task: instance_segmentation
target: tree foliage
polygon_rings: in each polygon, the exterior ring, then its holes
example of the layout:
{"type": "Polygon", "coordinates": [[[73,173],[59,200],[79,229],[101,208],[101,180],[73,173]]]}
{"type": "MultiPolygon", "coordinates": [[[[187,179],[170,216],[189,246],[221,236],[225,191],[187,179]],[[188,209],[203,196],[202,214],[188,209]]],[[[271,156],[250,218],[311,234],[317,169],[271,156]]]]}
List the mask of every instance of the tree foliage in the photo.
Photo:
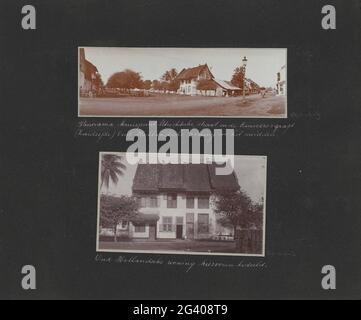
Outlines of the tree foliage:
{"type": "Polygon", "coordinates": [[[250,84],[251,90],[253,91],[256,90],[254,91],[259,91],[260,90],[260,86],[254,82],[252,81],[250,84]]]}
{"type": "Polygon", "coordinates": [[[243,67],[237,67],[234,71],[231,81],[232,84],[242,89],[243,90],[245,75],[245,71],[243,67]]]}
{"type": "Polygon", "coordinates": [[[139,203],[135,197],[127,196],[123,195],[119,197],[112,196],[102,195],[100,199],[100,217],[102,226],[109,226],[113,228],[114,232],[114,240],[117,241],[117,227],[121,221],[125,221],[129,222],[133,218],[137,217],[139,213],[139,203]]]}
{"type": "Polygon", "coordinates": [[[147,90],[149,90],[150,89],[152,85],[152,81],[150,80],[144,80],[146,81],[142,81],[141,88],[147,90]]]}
{"type": "Polygon", "coordinates": [[[109,184],[111,180],[114,184],[117,184],[119,180],[119,176],[122,176],[126,167],[122,162],[122,157],[120,156],[109,154],[104,154],[103,156],[102,154],[101,165],[101,187],[104,185],[108,190],[109,188],[109,184]]]}
{"type": "Polygon", "coordinates": [[[96,73],[94,81],[94,83],[97,88],[101,88],[104,87],[104,84],[101,76],[100,73],[96,73]]]}
{"type": "Polygon", "coordinates": [[[167,91],[165,90],[173,91],[177,91],[177,90],[179,87],[179,82],[177,79],[178,73],[176,69],[175,68],[171,68],[173,69],[168,70],[162,75],[160,85],[160,90],[162,90],[167,91]]]}
{"type": "Polygon", "coordinates": [[[109,88],[132,89],[137,88],[141,88],[142,84],[142,79],[141,74],[129,69],[126,69],[126,70],[113,74],[109,79],[107,83],[107,87],[109,88]]]}
{"type": "Polygon", "coordinates": [[[155,90],[161,90],[161,82],[158,80],[153,80],[152,83],[152,88],[155,90]]]}
{"type": "Polygon", "coordinates": [[[262,229],[263,217],[263,204],[254,203],[248,195],[243,191],[243,190],[239,190],[235,192],[224,192],[216,194],[216,197],[214,203],[215,207],[215,211],[219,216],[218,222],[223,226],[232,227],[236,230],[237,226],[243,229],[255,228],[262,229]]]}
{"type": "Polygon", "coordinates": [[[170,82],[176,80],[176,78],[178,74],[177,70],[175,68],[171,68],[173,69],[168,70],[162,75],[161,79],[165,81],[170,82]]]}

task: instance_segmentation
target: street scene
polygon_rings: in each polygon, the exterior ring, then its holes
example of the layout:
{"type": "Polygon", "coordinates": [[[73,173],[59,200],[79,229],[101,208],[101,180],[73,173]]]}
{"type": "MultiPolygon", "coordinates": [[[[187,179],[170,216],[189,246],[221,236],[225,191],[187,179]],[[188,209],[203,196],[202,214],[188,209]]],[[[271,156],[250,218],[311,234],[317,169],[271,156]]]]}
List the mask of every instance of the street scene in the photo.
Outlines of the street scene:
{"type": "Polygon", "coordinates": [[[79,116],[129,117],[140,116],[197,117],[254,117],[287,118],[287,49],[236,49],[232,48],[222,49],[168,48],[79,48],[79,116]]]}
{"type": "Polygon", "coordinates": [[[216,175],[217,163],[189,163],[169,164],[129,163],[124,153],[101,152],[99,160],[99,179],[97,252],[131,252],[205,254],[244,255],[264,256],[266,174],[267,158],[262,156],[235,156],[235,164],[232,172],[227,175],[216,175]]]}
{"type": "Polygon", "coordinates": [[[161,96],[161,95],[145,98],[141,97],[121,98],[80,98],[80,105],[81,115],[106,116],[172,116],[227,116],[236,117],[238,116],[283,118],[286,111],[286,97],[272,94],[266,94],[264,98],[257,94],[247,96],[247,101],[243,101],[238,97],[230,97],[226,98],[218,97],[189,96],[171,95],[161,96]]]}

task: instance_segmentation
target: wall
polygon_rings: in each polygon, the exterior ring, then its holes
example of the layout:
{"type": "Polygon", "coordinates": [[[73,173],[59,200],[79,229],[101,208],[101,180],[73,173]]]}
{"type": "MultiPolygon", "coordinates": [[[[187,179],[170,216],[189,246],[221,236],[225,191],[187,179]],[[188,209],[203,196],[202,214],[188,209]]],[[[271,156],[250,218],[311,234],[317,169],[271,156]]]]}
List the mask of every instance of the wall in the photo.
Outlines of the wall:
{"type": "MultiPolygon", "coordinates": [[[[194,239],[207,239],[211,238],[216,239],[222,238],[223,239],[232,239],[233,233],[233,228],[223,227],[217,223],[217,217],[214,211],[213,203],[214,198],[210,196],[210,205],[208,209],[202,209],[198,208],[198,196],[195,194],[194,208],[186,208],[186,193],[177,193],[177,208],[167,208],[167,193],[163,193],[157,196],[159,208],[141,208],[140,211],[145,214],[155,214],[159,215],[159,219],[157,222],[157,226],[156,235],[158,239],[176,239],[176,233],[177,217],[181,217],[183,220],[183,238],[186,240],[187,236],[186,232],[187,228],[186,219],[187,213],[193,213],[194,217],[194,239]],[[199,214],[209,214],[209,233],[199,233],[198,228],[198,218],[199,214]],[[163,217],[172,217],[172,231],[162,231],[163,217]]],[[[149,227],[147,224],[145,233],[134,233],[134,225],[131,225],[129,231],[130,237],[137,238],[149,238],[149,227]]]]}
{"type": "Polygon", "coordinates": [[[178,90],[178,93],[182,93],[186,95],[192,95],[192,96],[197,94],[197,88],[196,90],[197,85],[197,81],[192,79],[190,83],[185,83],[187,82],[183,80],[182,82],[181,80],[180,86],[178,90]]]}
{"type": "Polygon", "coordinates": [[[186,238],[186,213],[194,213],[194,229],[195,239],[208,238],[215,233],[216,229],[215,230],[216,219],[211,204],[209,209],[198,209],[198,199],[195,195],[195,207],[190,209],[186,208],[186,193],[177,193],[177,208],[167,208],[166,194],[161,194],[159,197],[159,205],[160,219],[157,224],[157,238],[164,239],[176,239],[176,217],[183,217],[183,237],[186,238]],[[209,233],[202,234],[198,234],[198,213],[209,214],[209,233]],[[166,232],[160,231],[160,225],[163,224],[163,217],[172,217],[172,222],[174,226],[174,232],[166,232]]]}
{"type": "Polygon", "coordinates": [[[287,95],[287,67],[285,66],[283,66],[280,71],[280,80],[278,83],[277,93],[280,95],[287,95]]]}
{"type": "Polygon", "coordinates": [[[147,224],[145,227],[145,232],[135,232],[135,228],[133,224],[130,224],[129,230],[130,228],[130,233],[132,236],[132,238],[149,238],[149,227],[147,224]]]}

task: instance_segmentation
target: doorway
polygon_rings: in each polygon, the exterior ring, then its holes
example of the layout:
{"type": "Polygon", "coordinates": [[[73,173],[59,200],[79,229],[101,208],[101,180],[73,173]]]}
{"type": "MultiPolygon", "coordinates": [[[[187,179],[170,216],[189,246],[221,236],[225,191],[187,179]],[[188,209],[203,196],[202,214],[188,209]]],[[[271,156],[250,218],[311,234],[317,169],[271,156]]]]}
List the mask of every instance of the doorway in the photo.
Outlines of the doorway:
{"type": "Polygon", "coordinates": [[[178,239],[182,239],[183,237],[183,225],[177,225],[176,228],[176,238],[178,239]]]}
{"type": "Polygon", "coordinates": [[[187,239],[194,239],[194,213],[187,213],[186,216],[186,235],[187,239]]]}
{"type": "Polygon", "coordinates": [[[150,225],[149,226],[149,240],[156,240],[156,224],[152,224],[150,225]]]}

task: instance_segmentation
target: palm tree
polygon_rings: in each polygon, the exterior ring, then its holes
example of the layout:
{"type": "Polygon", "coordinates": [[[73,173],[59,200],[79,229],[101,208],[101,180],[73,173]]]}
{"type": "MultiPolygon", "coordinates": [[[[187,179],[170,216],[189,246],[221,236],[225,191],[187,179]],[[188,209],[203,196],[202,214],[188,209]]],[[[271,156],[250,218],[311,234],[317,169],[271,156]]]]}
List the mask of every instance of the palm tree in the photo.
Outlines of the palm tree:
{"type": "Polygon", "coordinates": [[[125,168],[126,170],[126,165],[122,163],[123,157],[121,156],[114,155],[108,154],[106,154],[102,156],[101,167],[101,184],[100,188],[102,188],[104,184],[108,191],[109,190],[109,186],[110,180],[115,184],[117,184],[119,180],[119,176],[122,176],[124,173],[125,168]]]}

